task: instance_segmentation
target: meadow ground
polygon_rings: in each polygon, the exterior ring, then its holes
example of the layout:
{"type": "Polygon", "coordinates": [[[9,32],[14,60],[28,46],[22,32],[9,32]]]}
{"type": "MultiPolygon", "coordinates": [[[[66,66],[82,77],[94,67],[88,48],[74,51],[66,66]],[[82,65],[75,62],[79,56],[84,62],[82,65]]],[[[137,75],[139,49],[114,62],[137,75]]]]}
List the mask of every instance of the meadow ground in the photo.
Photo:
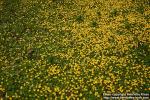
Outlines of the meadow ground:
{"type": "Polygon", "coordinates": [[[0,0],[0,97],[12,100],[31,100],[38,99],[36,100],[55,99],[66,99],[97,100],[102,99],[102,93],[146,93],[150,92],[150,41],[150,26],[149,22],[150,16],[150,0],[0,0]]]}

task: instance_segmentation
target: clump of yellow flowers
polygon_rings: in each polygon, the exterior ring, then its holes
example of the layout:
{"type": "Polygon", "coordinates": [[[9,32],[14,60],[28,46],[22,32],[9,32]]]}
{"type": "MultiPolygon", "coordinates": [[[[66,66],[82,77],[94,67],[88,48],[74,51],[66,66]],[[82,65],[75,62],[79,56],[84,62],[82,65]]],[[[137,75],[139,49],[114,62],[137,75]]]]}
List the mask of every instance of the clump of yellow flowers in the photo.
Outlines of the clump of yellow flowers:
{"type": "Polygon", "coordinates": [[[57,100],[61,99],[74,100],[97,100],[102,99],[102,93],[146,93],[150,91],[149,79],[150,61],[150,46],[149,17],[149,0],[18,0],[14,1],[2,0],[0,2],[0,24],[1,22],[0,31],[0,98],[5,99],[6,98],[11,100],[18,99],[57,100]]]}

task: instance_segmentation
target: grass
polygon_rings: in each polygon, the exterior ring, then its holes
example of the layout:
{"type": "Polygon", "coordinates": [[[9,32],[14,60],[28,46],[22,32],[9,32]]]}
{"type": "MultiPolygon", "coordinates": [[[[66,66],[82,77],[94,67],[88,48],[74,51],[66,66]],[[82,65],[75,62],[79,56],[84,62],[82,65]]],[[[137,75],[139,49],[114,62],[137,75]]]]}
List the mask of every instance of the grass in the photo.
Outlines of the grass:
{"type": "Polygon", "coordinates": [[[150,43],[148,29],[149,29],[148,22],[148,13],[146,9],[150,9],[147,1],[131,0],[114,0],[112,3],[104,0],[33,0],[1,0],[0,3],[0,73],[0,99],[6,99],[10,100],[21,99],[37,99],[41,100],[50,99],[50,100],[57,99],[72,99],[95,100],[103,99],[102,94],[105,93],[149,93],[150,89],[149,85],[148,74],[150,63],[150,43]]]}

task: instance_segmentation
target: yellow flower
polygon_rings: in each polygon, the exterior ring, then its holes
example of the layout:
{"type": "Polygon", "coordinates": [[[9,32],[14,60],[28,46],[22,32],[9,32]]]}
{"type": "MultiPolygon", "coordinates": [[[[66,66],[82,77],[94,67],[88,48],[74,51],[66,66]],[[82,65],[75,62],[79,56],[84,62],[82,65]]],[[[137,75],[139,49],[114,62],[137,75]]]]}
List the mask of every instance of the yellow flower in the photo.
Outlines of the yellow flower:
{"type": "Polygon", "coordinates": [[[79,95],[81,98],[82,94],[82,93],[80,93],[79,95]]]}
{"type": "Polygon", "coordinates": [[[123,91],[123,86],[120,86],[118,90],[122,93],[123,93],[124,89],[123,91]]]}
{"type": "Polygon", "coordinates": [[[97,92],[95,92],[95,96],[99,97],[99,93],[97,92]]]}
{"type": "Polygon", "coordinates": [[[8,100],[13,100],[13,98],[11,97],[7,97],[10,99],[8,100]]]}
{"type": "Polygon", "coordinates": [[[49,75],[52,75],[59,74],[61,70],[60,70],[58,65],[51,65],[53,66],[49,67],[48,71],[49,75]]]}
{"type": "Polygon", "coordinates": [[[70,100],[71,99],[70,95],[68,98],[67,96],[67,100],[70,100]]]}
{"type": "Polygon", "coordinates": [[[54,91],[58,92],[60,90],[59,87],[55,87],[54,90],[54,91]]]}

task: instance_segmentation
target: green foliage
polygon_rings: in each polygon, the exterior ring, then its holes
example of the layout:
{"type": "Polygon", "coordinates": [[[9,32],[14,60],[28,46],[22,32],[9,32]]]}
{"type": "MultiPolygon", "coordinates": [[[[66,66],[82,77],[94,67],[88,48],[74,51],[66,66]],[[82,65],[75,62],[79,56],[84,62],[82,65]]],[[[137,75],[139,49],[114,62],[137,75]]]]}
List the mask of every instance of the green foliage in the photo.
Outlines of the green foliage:
{"type": "Polygon", "coordinates": [[[149,66],[150,64],[150,49],[148,44],[147,43],[139,42],[138,43],[138,48],[136,48],[132,51],[135,52],[133,54],[135,55],[135,59],[136,63],[145,64],[143,65],[149,66]]]}
{"type": "Polygon", "coordinates": [[[136,10],[138,12],[142,14],[144,13],[144,7],[142,6],[138,6],[136,10]]]}
{"type": "Polygon", "coordinates": [[[112,9],[110,12],[110,16],[108,17],[115,17],[119,14],[118,13],[117,9],[112,9]]]}
{"type": "Polygon", "coordinates": [[[98,27],[98,23],[96,21],[92,21],[91,26],[92,27],[98,27]]]}
{"type": "Polygon", "coordinates": [[[80,23],[84,21],[84,16],[82,15],[78,15],[80,16],[76,16],[76,21],[80,23]]]}
{"type": "Polygon", "coordinates": [[[52,56],[48,56],[47,59],[47,64],[53,65],[53,64],[62,66],[62,67],[68,63],[70,61],[68,61],[64,59],[58,58],[60,57],[52,56]]]}

